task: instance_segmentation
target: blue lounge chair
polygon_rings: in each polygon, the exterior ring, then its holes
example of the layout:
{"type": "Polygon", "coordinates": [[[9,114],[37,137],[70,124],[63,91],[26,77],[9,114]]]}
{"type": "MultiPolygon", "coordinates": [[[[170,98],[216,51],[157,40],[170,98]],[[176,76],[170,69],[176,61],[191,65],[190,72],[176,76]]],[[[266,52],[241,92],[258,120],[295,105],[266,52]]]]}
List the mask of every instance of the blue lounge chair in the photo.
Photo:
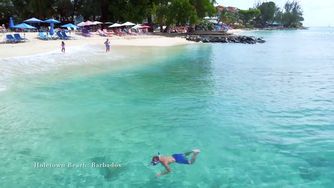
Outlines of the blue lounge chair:
{"type": "Polygon", "coordinates": [[[15,35],[14,33],[14,38],[18,41],[23,42],[26,40],[19,35],[21,34],[16,33],[15,35]]]}
{"type": "Polygon", "coordinates": [[[45,33],[46,32],[39,32],[38,34],[38,38],[42,40],[48,40],[48,38],[45,33]]]}
{"type": "Polygon", "coordinates": [[[82,35],[86,37],[90,37],[91,35],[91,34],[88,29],[84,28],[82,30],[82,35]]]}
{"type": "Polygon", "coordinates": [[[67,40],[71,38],[65,33],[67,32],[63,31],[60,33],[64,36],[65,40],[67,40]]]}
{"type": "Polygon", "coordinates": [[[6,37],[6,42],[13,43],[19,42],[10,34],[7,34],[6,37]]]}
{"type": "Polygon", "coordinates": [[[48,34],[47,32],[47,37],[50,39],[55,40],[59,38],[60,37],[56,34],[58,33],[54,33],[53,35],[51,35],[50,31],[48,34]]]}
{"type": "Polygon", "coordinates": [[[59,31],[56,33],[59,38],[63,40],[67,40],[67,38],[63,36],[61,32],[59,31]]]}

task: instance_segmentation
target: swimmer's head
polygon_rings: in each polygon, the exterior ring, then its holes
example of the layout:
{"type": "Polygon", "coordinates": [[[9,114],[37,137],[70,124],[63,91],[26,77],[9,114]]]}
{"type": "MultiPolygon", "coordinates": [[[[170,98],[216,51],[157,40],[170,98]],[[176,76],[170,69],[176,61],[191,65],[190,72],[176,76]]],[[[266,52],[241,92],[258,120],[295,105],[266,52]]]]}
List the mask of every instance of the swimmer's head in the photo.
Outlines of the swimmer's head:
{"type": "Polygon", "coordinates": [[[158,165],[156,164],[160,163],[159,156],[153,156],[152,159],[151,164],[154,165],[158,165]]]}

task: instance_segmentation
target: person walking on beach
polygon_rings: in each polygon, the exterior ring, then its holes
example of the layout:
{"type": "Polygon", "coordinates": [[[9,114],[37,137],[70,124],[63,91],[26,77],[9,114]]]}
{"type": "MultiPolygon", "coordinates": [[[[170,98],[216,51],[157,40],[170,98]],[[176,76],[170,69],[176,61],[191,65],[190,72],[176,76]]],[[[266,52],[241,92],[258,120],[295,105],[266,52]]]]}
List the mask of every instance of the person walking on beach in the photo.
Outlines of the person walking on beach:
{"type": "Polygon", "coordinates": [[[110,50],[110,42],[108,38],[104,43],[105,44],[106,52],[109,52],[110,50]]]}
{"type": "Polygon", "coordinates": [[[166,170],[164,172],[160,173],[157,174],[157,177],[164,175],[165,175],[171,172],[171,169],[169,165],[170,164],[175,162],[179,164],[194,164],[195,161],[197,156],[200,152],[200,150],[198,149],[194,149],[194,150],[184,153],[178,154],[174,154],[171,156],[160,156],[160,154],[156,156],[153,156],[151,163],[152,165],[156,165],[160,163],[164,166],[166,170]],[[190,160],[186,157],[192,154],[192,156],[190,160]]]}
{"type": "Polygon", "coordinates": [[[61,43],[61,52],[64,53],[65,53],[65,44],[63,40],[61,43]]]}

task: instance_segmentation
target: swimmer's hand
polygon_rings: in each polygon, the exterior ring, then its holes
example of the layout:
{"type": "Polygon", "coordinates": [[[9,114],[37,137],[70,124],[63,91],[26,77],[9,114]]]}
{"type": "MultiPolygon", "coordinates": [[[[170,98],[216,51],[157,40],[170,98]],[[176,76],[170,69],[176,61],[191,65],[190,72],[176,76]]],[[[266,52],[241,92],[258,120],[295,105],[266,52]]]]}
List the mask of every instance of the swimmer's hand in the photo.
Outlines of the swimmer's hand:
{"type": "Polygon", "coordinates": [[[167,174],[171,172],[171,169],[168,164],[162,163],[166,170],[164,172],[160,173],[159,173],[155,176],[159,177],[167,174]]]}
{"type": "Polygon", "coordinates": [[[167,171],[165,171],[161,173],[156,174],[157,177],[159,177],[167,174],[171,172],[169,171],[165,170],[167,171]]]}

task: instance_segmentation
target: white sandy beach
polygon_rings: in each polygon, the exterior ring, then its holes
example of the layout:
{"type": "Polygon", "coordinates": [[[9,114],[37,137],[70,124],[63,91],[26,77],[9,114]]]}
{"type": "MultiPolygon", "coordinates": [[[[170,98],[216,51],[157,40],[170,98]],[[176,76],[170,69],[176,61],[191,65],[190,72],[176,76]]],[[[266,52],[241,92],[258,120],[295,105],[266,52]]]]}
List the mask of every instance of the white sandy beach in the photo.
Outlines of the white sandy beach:
{"type": "MultiPolygon", "coordinates": [[[[25,37],[29,40],[23,43],[16,43],[12,44],[8,43],[7,44],[3,43],[0,44],[0,58],[7,58],[12,57],[25,56],[54,51],[60,50],[61,40],[49,40],[45,41],[37,38],[37,33],[31,32],[33,33],[25,33],[25,37]]],[[[137,36],[130,36],[120,37],[114,36],[109,38],[111,46],[155,46],[159,47],[191,44],[194,43],[183,38],[177,37],[167,37],[152,35],[141,35],[137,36]]],[[[83,45],[100,45],[102,50],[104,50],[104,41],[108,38],[106,37],[102,37],[95,34],[91,37],[84,37],[73,33],[70,35],[75,38],[72,40],[65,40],[67,52],[70,52],[72,47],[75,47],[83,45]]],[[[6,33],[0,33],[0,39],[4,40],[6,33]]],[[[20,33],[22,37],[24,33],[20,33]]]]}

